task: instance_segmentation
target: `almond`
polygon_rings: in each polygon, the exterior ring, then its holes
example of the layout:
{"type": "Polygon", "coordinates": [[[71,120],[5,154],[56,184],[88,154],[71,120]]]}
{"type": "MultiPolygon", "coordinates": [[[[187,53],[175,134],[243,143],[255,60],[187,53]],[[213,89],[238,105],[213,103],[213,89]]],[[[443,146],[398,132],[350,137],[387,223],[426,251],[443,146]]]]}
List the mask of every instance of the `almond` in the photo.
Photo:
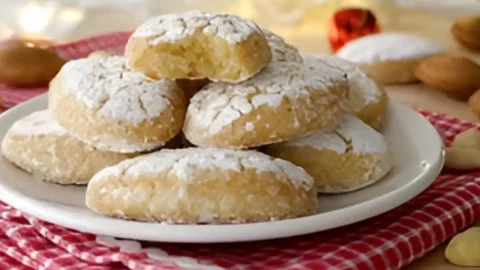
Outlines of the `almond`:
{"type": "Polygon", "coordinates": [[[461,44],[467,48],[474,51],[480,51],[480,16],[473,16],[471,17],[466,17],[458,19],[454,23],[451,28],[451,32],[455,39],[461,44]]]}
{"type": "Polygon", "coordinates": [[[471,148],[478,149],[480,152],[480,131],[474,128],[472,128],[467,130],[456,135],[451,145],[452,147],[459,148],[471,148]]]}
{"type": "Polygon", "coordinates": [[[453,169],[462,170],[469,170],[476,169],[480,168],[480,131],[472,128],[456,135],[450,147],[446,148],[445,151],[446,158],[445,159],[445,167],[453,169]]]}
{"type": "Polygon", "coordinates": [[[425,84],[440,90],[453,97],[458,99],[467,100],[476,90],[480,88],[480,65],[473,61],[467,58],[447,55],[438,55],[429,57],[420,62],[415,71],[417,78],[425,84]]]}
{"type": "Polygon", "coordinates": [[[449,243],[445,251],[445,256],[448,261],[453,264],[461,266],[480,266],[480,228],[476,227],[473,227],[453,237],[449,243]]]}
{"type": "Polygon", "coordinates": [[[56,75],[63,65],[65,61],[52,51],[48,49],[36,47],[30,47],[22,42],[7,42],[0,44],[0,83],[18,87],[34,87],[47,86],[51,79],[56,76],[56,75]]]}

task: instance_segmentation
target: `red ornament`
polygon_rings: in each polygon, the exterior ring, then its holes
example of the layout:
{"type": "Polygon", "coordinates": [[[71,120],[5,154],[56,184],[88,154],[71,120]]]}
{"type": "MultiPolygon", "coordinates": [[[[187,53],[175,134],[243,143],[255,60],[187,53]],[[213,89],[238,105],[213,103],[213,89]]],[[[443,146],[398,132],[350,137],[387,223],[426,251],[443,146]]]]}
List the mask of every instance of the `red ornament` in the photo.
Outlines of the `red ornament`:
{"type": "Polygon", "coordinates": [[[331,17],[328,23],[327,33],[331,47],[334,53],[350,41],[360,37],[381,32],[375,16],[370,10],[361,8],[346,8],[338,11],[331,17]]]}

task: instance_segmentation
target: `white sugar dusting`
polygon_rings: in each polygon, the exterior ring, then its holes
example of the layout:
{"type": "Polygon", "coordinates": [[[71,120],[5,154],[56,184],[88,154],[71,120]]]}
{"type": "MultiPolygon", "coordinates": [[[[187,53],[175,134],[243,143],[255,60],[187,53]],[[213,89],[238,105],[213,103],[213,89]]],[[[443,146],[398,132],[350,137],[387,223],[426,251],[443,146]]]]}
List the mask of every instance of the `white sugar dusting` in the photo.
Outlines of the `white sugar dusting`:
{"type": "Polygon", "coordinates": [[[120,138],[110,140],[106,140],[100,136],[89,137],[89,141],[85,141],[83,142],[93,147],[103,149],[107,151],[117,152],[124,153],[143,152],[153,150],[160,147],[164,145],[164,143],[158,142],[149,142],[145,140],[141,142],[132,142],[125,139],[118,139],[120,138]]]}
{"type": "MultiPolygon", "coordinates": [[[[327,65],[320,63],[314,66],[308,66],[300,63],[288,62],[275,62],[270,64],[261,72],[256,76],[246,81],[237,84],[233,84],[222,82],[217,82],[211,83],[205,87],[193,97],[187,111],[187,117],[198,126],[207,130],[210,134],[214,134],[218,132],[223,128],[242,116],[248,114],[253,110],[265,105],[275,108],[281,105],[284,100],[288,99],[292,102],[302,97],[307,98],[311,95],[312,91],[323,91],[327,94],[330,87],[342,81],[345,81],[344,72],[337,69],[333,69],[327,65]]],[[[331,96],[326,94],[326,100],[331,96]]],[[[311,117],[320,117],[318,114],[311,117]]]]}
{"type": "Polygon", "coordinates": [[[122,162],[115,166],[110,167],[103,170],[98,173],[92,178],[91,182],[100,181],[107,176],[124,174],[137,176],[148,174],[157,174],[165,171],[176,176],[181,182],[188,183],[195,181],[200,174],[211,169],[225,171],[233,171],[240,172],[246,169],[255,169],[257,173],[268,172],[272,172],[276,174],[279,181],[289,181],[297,188],[310,189],[313,185],[313,179],[302,169],[289,162],[271,157],[255,151],[242,151],[225,149],[203,148],[185,148],[187,149],[163,150],[122,162]]]}
{"type": "Polygon", "coordinates": [[[387,145],[382,135],[370,127],[354,116],[348,114],[343,116],[341,120],[337,125],[334,130],[327,132],[319,131],[303,137],[289,141],[284,144],[288,145],[304,147],[305,146],[311,147],[318,150],[327,149],[340,153],[345,153],[348,149],[348,141],[352,146],[352,151],[358,153],[382,153],[387,152],[387,145]]]}
{"type": "Polygon", "coordinates": [[[285,145],[290,146],[309,147],[320,150],[324,149],[328,149],[334,151],[338,153],[345,153],[347,149],[347,144],[339,135],[332,131],[330,132],[316,132],[303,137],[302,137],[286,142],[285,145]]]}
{"type": "Polygon", "coordinates": [[[174,42],[192,35],[198,31],[203,31],[204,34],[218,36],[230,43],[234,44],[245,40],[255,33],[262,33],[262,30],[253,22],[233,15],[225,14],[215,14],[196,11],[185,12],[185,13],[161,15],[150,19],[136,29],[131,37],[147,38],[150,44],[155,45],[165,42],[174,42]]]}
{"type": "Polygon", "coordinates": [[[382,94],[382,90],[379,85],[376,84],[374,80],[369,77],[355,64],[339,57],[334,55],[320,55],[316,56],[310,55],[303,55],[305,64],[310,65],[315,65],[319,62],[326,62],[333,68],[337,68],[345,72],[347,76],[349,85],[349,98],[351,110],[355,113],[361,111],[365,106],[379,102],[382,94]]]}
{"type": "Polygon", "coordinates": [[[281,61],[296,62],[300,63],[303,62],[302,56],[300,54],[297,48],[289,44],[281,37],[266,29],[263,29],[266,38],[271,50],[272,54],[272,61],[281,61]]]}
{"type": "Polygon", "coordinates": [[[13,124],[9,131],[14,134],[31,136],[46,135],[51,135],[62,136],[68,133],[54,120],[49,111],[45,110],[41,110],[43,111],[38,111],[31,114],[22,118],[13,124]]]}
{"type": "Polygon", "coordinates": [[[354,152],[375,153],[382,153],[387,151],[387,145],[385,140],[381,134],[362,121],[356,117],[352,115],[345,115],[339,125],[335,128],[335,132],[336,132],[345,139],[351,142],[354,152]]]}
{"type": "Polygon", "coordinates": [[[170,102],[173,98],[174,91],[178,91],[175,83],[171,81],[157,81],[151,80],[140,73],[129,71],[126,67],[126,61],[124,57],[113,56],[111,57],[98,57],[75,60],[71,61],[64,65],[60,73],[62,78],[63,88],[75,94],[76,98],[83,102],[87,107],[93,110],[97,110],[97,113],[118,120],[126,121],[136,125],[140,124],[144,121],[157,117],[166,109],[171,106],[170,102]]]}
{"type": "Polygon", "coordinates": [[[339,56],[355,63],[364,63],[368,64],[392,60],[406,60],[424,57],[430,55],[444,52],[444,48],[433,41],[416,35],[396,33],[383,33],[381,34],[369,35],[350,42],[340,49],[336,54],[339,56]]]}

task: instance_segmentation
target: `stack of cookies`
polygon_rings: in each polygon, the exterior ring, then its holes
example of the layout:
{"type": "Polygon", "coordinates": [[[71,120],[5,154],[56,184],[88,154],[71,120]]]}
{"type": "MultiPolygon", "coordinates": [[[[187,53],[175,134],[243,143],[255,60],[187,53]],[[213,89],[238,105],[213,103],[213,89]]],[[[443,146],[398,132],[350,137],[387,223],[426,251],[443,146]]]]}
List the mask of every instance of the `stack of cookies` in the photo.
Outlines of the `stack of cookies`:
{"type": "Polygon", "coordinates": [[[20,120],[12,126],[2,144],[3,154],[16,165],[46,180],[62,184],[87,184],[86,203],[91,210],[101,214],[121,218],[157,222],[180,223],[244,223],[292,218],[317,213],[317,193],[338,193],[352,191],[380,180],[391,168],[386,142],[379,132],[384,122],[387,100],[384,89],[353,64],[334,56],[318,56],[302,55],[280,37],[250,21],[232,15],[190,12],[160,16],[148,20],[133,33],[126,47],[125,56],[97,55],[67,63],[50,85],[48,111],[37,112],[20,120]]]}

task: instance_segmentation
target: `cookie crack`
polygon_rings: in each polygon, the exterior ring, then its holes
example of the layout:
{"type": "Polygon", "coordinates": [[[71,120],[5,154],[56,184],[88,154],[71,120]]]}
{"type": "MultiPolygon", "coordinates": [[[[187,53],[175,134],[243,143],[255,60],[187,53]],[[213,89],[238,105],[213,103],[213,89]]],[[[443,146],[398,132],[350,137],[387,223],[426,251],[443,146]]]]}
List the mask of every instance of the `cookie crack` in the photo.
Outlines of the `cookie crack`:
{"type": "Polygon", "coordinates": [[[97,113],[101,110],[103,109],[103,108],[109,100],[110,98],[108,97],[103,99],[99,102],[99,104],[94,110],[95,113],[97,113]]]}
{"type": "MultiPolygon", "coordinates": [[[[108,93],[108,97],[107,97],[103,99],[98,103],[100,103],[94,110],[95,113],[97,113],[103,109],[106,104],[110,99],[112,95],[111,93],[108,93]]],[[[118,89],[117,88],[117,92],[119,92],[130,86],[126,85],[128,86],[123,86],[118,89]]]]}
{"type": "MultiPolygon", "coordinates": [[[[234,96],[232,95],[233,96],[229,96],[226,105],[219,109],[217,108],[213,108],[215,111],[215,113],[211,120],[210,124],[212,124],[218,120],[218,118],[223,110],[227,107],[225,106],[229,106],[230,103],[234,96]]],[[[225,95],[226,89],[220,92],[218,96],[222,96],[225,95]]],[[[210,129],[211,127],[213,125],[210,125],[210,129]]],[[[211,108],[207,108],[207,110],[209,109],[211,108]]],[[[208,91],[207,89],[206,91],[208,91]]]]}
{"type": "Polygon", "coordinates": [[[145,115],[146,116],[148,116],[146,108],[141,97],[141,96],[140,94],[137,98],[137,100],[139,104],[139,106],[142,111],[145,115]]]}
{"type": "Polygon", "coordinates": [[[172,98],[168,96],[163,93],[159,93],[157,94],[161,97],[165,100],[166,100],[169,105],[175,105],[175,102],[173,102],[173,98],[172,98]]]}
{"type": "Polygon", "coordinates": [[[347,138],[337,131],[333,130],[332,132],[338,136],[345,142],[347,147],[346,146],[345,154],[348,153],[353,152],[353,147],[352,140],[347,138]]]}

